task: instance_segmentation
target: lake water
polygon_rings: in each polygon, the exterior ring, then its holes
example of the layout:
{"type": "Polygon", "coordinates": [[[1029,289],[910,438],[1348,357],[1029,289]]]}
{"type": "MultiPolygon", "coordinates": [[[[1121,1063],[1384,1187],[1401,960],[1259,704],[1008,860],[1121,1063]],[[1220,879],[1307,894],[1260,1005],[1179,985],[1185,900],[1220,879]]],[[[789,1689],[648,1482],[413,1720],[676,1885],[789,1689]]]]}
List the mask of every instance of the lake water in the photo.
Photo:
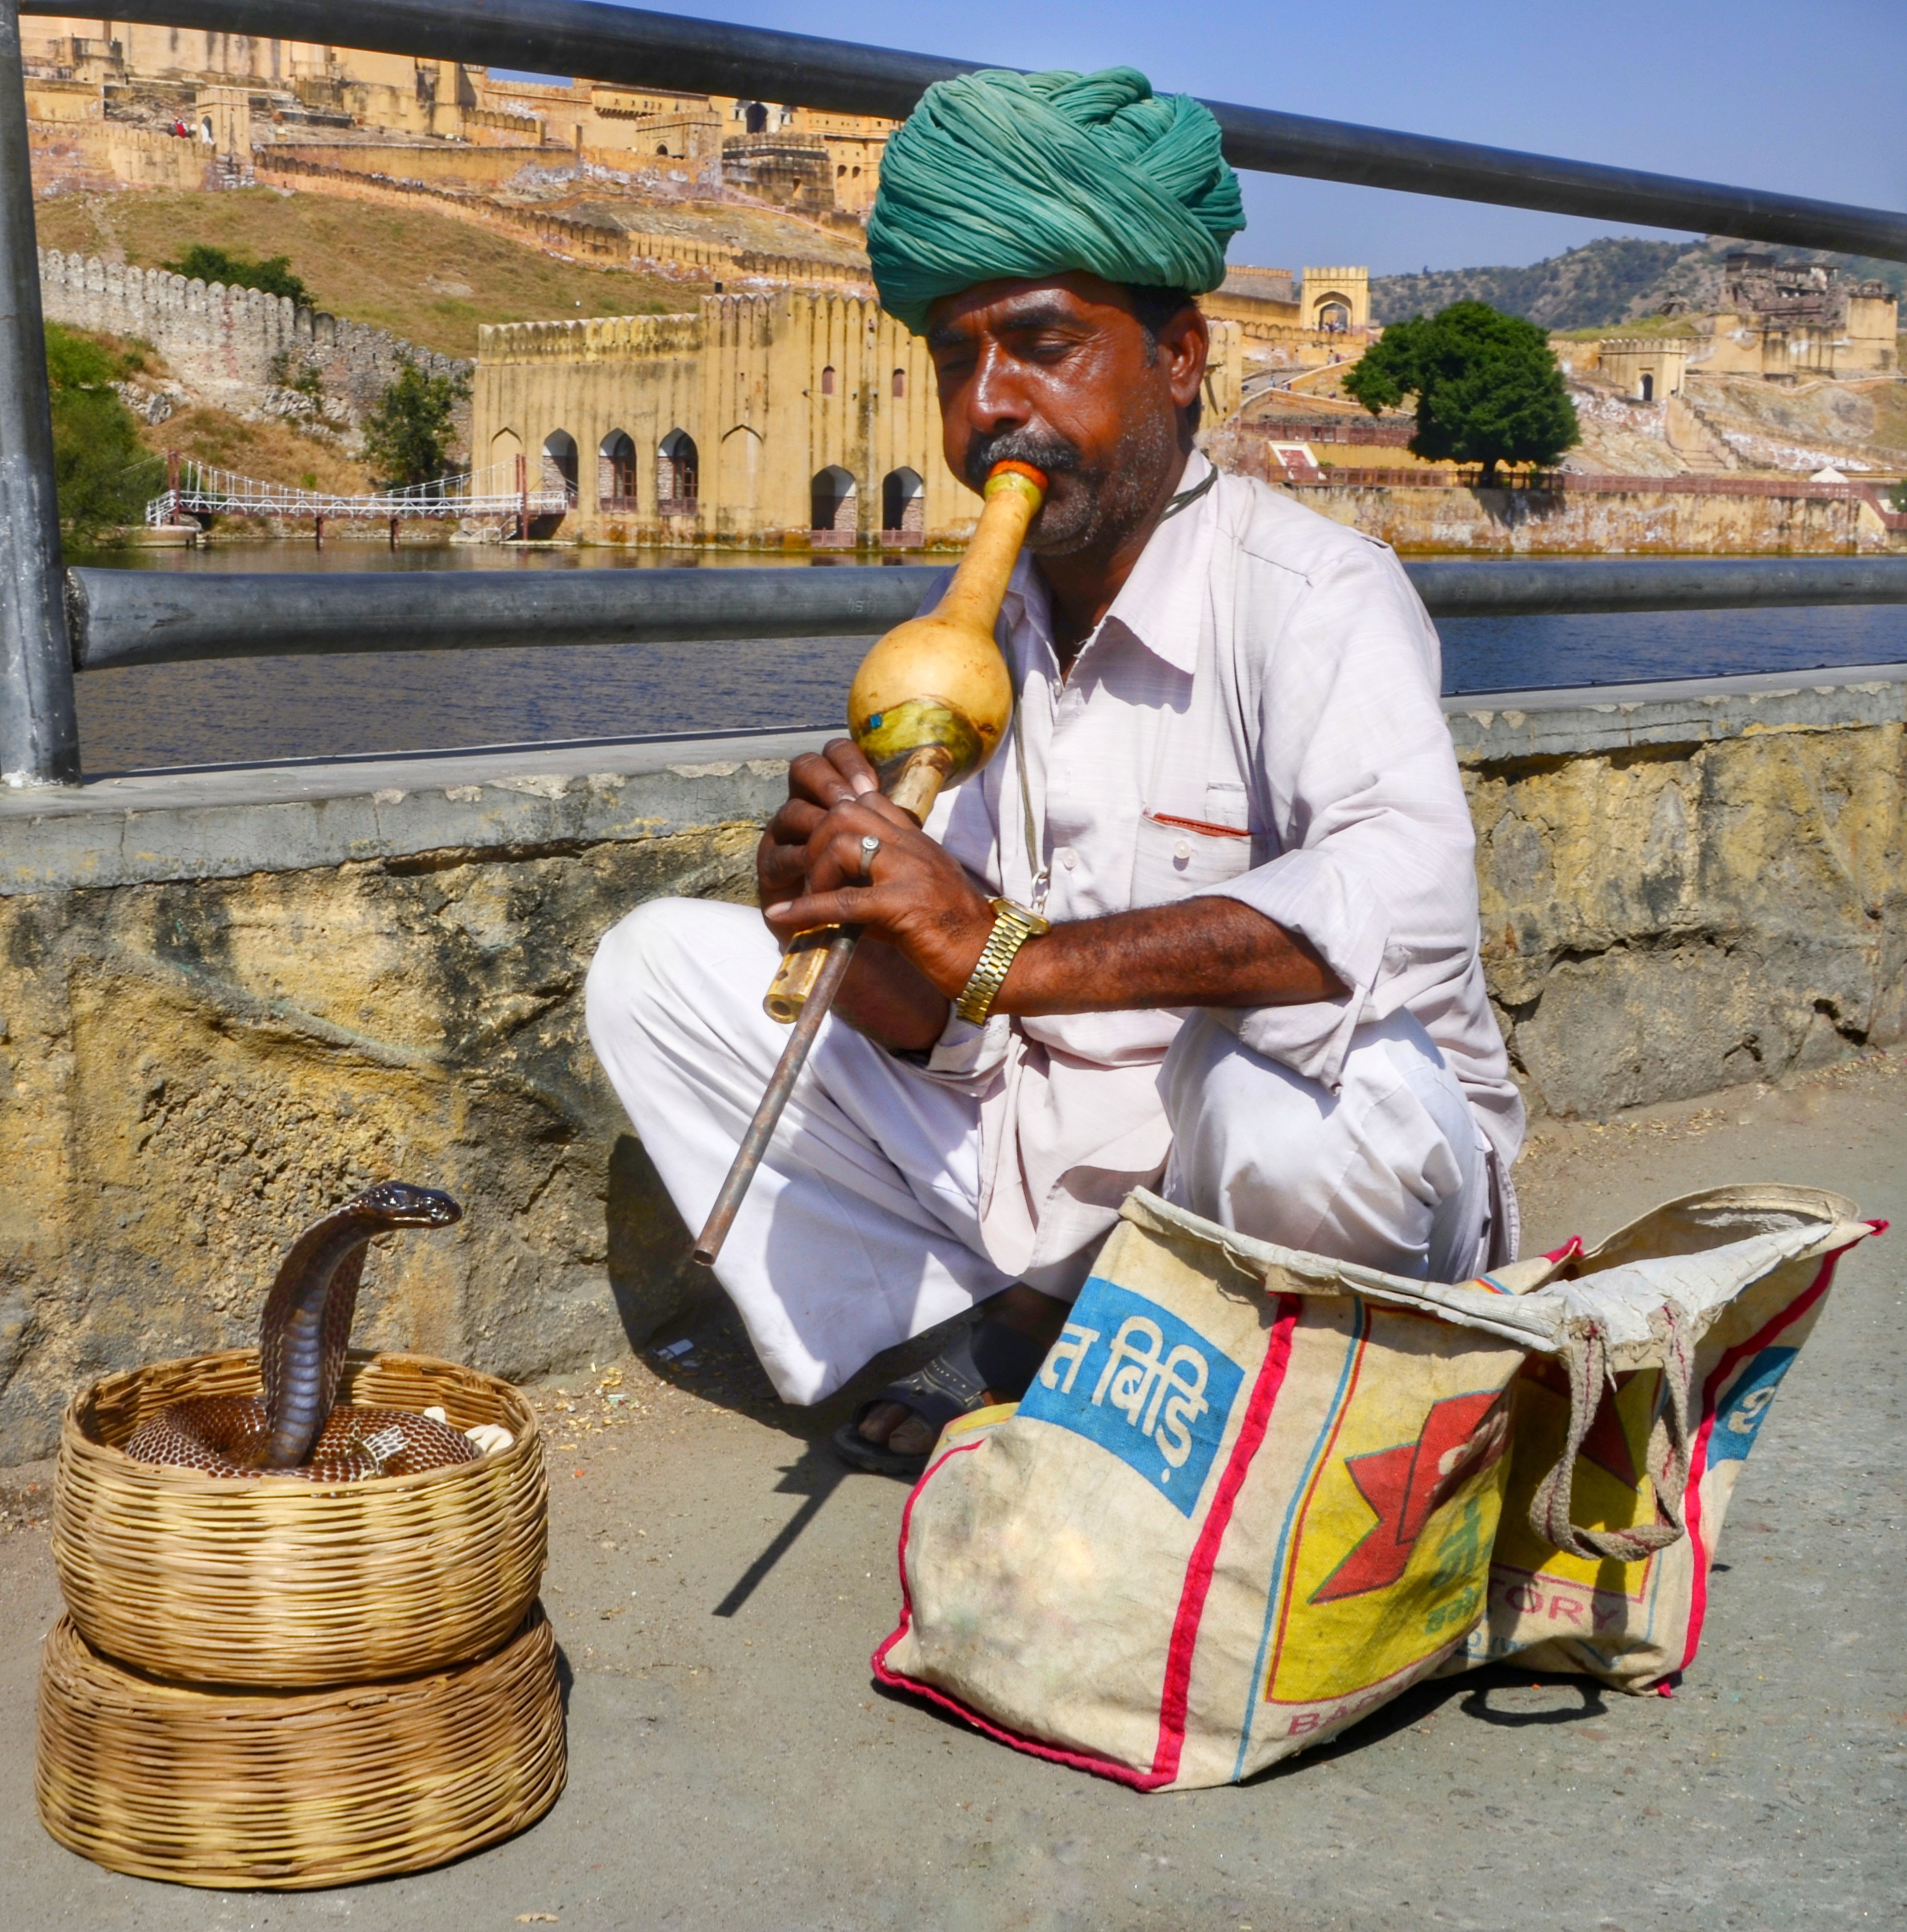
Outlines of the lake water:
{"type": "MultiPolygon", "coordinates": [[[[166,766],[498,744],[835,724],[842,718],[847,684],[869,640],[854,638],[540,648],[227,660],[91,672],[78,680],[82,763],[90,775],[166,766]]],[[[1453,693],[1641,681],[1907,660],[1907,606],[1444,620],[1441,624],[1445,691],[1453,693]]],[[[304,544],[286,544],[88,556],[86,562],[173,569],[247,570],[640,568],[688,564],[817,568],[807,560],[737,554],[554,550],[510,554],[490,546],[382,548],[337,543],[320,555],[304,544]]],[[[820,568],[877,568],[829,560],[820,568]]]]}

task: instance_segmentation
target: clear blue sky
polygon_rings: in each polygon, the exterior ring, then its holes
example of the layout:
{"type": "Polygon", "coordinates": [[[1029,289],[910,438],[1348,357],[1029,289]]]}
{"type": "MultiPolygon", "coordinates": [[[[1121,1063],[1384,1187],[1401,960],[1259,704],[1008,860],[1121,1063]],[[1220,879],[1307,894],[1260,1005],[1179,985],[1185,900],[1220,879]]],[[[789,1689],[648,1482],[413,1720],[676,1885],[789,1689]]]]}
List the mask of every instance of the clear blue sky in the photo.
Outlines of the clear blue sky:
{"type": "MultiPolygon", "coordinates": [[[[782,0],[689,0],[664,10],[1025,68],[1138,65],[1161,88],[1299,112],[1872,206],[1907,206],[1907,0],[1332,0],[1332,4],[1207,0],[1141,7],[1129,0],[834,1],[828,8],[796,9],[782,0]]],[[[1232,244],[1232,260],[1269,264],[1367,263],[1375,272],[1532,261],[1603,232],[1636,232],[1580,220],[1261,175],[1246,176],[1249,230],[1232,244]]]]}

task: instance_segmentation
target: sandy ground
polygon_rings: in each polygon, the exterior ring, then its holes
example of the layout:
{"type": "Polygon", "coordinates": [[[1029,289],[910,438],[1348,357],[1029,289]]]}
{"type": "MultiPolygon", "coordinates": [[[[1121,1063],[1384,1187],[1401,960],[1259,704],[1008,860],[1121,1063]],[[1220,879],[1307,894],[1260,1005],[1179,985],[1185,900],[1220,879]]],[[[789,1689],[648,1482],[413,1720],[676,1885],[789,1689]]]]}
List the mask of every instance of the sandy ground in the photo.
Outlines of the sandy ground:
{"type": "MultiPolygon", "coordinates": [[[[31,1737],[37,1643],[59,1610],[43,1522],[44,1469],[10,1472],[5,1492],[16,1528],[0,1542],[0,1814],[10,1926],[163,1932],[342,1926],[476,1932],[545,1922],[576,1928],[1199,1928],[1199,1932],[1603,1931],[1899,1925],[1907,1912],[1900,1808],[1907,1739],[1900,1574],[1905,1229],[1850,1256],[1814,1340],[1785,1384],[1743,1475],[1715,1569],[1704,1650],[1674,1698],[1631,1698],[1505,1671],[1420,1688],[1323,1750],[1234,1789],[1149,1798],[1021,1756],[871,1684],[866,1659],[894,1621],[898,1485],[838,1470],[824,1441],[858,1390],[811,1413],[780,1410],[718,1310],[690,1324],[693,1366],[626,1361],[538,1393],[552,1427],[553,1552],[544,1595],[571,1670],[569,1789],[547,1819],[516,1840],[437,1872],[325,1894],[201,1894],[115,1876],[58,1849],[34,1822],[31,1737]]],[[[1873,1214],[1907,1220],[1907,1055],[1894,1054],[1768,1089],[1539,1133],[1521,1173],[1531,1252],[1576,1230],[1594,1238],[1665,1198],[1726,1180],[1778,1179],[1839,1188],[1873,1214]]]]}

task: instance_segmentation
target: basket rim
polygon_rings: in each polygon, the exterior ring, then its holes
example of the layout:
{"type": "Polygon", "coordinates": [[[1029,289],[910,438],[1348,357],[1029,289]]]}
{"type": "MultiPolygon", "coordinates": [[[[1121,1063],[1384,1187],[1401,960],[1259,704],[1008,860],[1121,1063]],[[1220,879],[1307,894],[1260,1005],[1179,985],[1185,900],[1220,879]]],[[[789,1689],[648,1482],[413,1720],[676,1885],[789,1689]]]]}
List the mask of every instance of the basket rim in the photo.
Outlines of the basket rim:
{"type": "Polygon", "coordinates": [[[123,1682],[133,1694],[202,1710],[241,1715],[249,1711],[264,1712],[275,1719],[292,1718],[325,1709],[361,1706],[367,1700],[426,1691],[433,1682],[448,1682],[499,1662],[511,1648],[532,1638],[539,1627],[549,1629],[551,1645],[561,1655],[562,1646],[538,1592],[502,1639],[476,1655],[427,1666],[390,1677],[322,1684],[278,1685],[247,1681],[232,1682],[182,1679],[156,1672],[103,1650],[88,1638],[69,1606],[64,1609],[40,1640],[43,1651],[61,1646],[79,1655],[82,1668],[95,1667],[112,1680],[123,1682]]]}
{"type": "Polygon", "coordinates": [[[212,1366],[258,1358],[256,1346],[172,1358],[99,1377],[71,1395],[62,1412],[58,1452],[97,1463],[121,1480],[151,1483],[154,1486],[245,1496],[390,1494],[434,1485],[522,1458],[541,1445],[541,1432],[535,1412],[517,1386],[485,1370],[409,1351],[350,1349],[346,1366],[360,1370],[379,1363],[412,1365],[475,1378],[491,1388],[523,1426],[514,1430],[515,1441],[507,1448],[486,1452],[470,1462],[399,1474],[322,1483],[304,1478],[263,1474],[223,1477],[178,1466],[142,1462],[87,1433],[81,1421],[82,1410],[106,1382],[185,1367],[212,1366]]]}

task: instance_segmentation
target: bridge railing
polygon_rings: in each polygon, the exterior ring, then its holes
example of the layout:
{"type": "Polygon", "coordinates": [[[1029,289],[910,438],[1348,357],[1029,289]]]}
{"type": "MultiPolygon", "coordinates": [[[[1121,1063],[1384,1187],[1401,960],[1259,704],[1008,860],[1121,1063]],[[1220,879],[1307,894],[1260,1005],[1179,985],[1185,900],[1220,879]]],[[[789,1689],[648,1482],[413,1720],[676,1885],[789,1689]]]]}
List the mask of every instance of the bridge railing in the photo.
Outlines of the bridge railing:
{"type": "Polygon", "coordinates": [[[175,525],[182,515],[250,515],[285,519],[386,519],[394,518],[454,518],[561,514],[574,507],[575,499],[566,488],[540,480],[534,489],[527,487],[517,465],[502,464],[421,484],[367,493],[334,492],[273,484],[188,459],[179,459],[167,489],[146,504],[144,519],[150,527],[175,525]]]}
{"type": "MultiPolygon", "coordinates": [[[[904,116],[928,85],[982,64],[576,0],[124,0],[115,19],[587,77],[610,83],[799,101],[819,110],[904,116]]],[[[0,0],[0,781],[15,787],[77,784],[81,775],[73,686],[75,668],[103,662],[69,628],[55,488],[21,56],[20,14],[58,14],[61,0],[0,0]]],[[[1907,214],[1547,157],[1215,102],[1228,158],[1238,167],[1907,261],[1907,214]]],[[[379,647],[347,620],[355,580],[331,576],[298,580],[259,575],[236,602],[182,587],[173,594],[196,602],[197,656],[300,648],[344,651],[379,647]],[[271,583],[290,602],[281,619],[266,616],[262,587],[271,583]]],[[[508,640],[535,641],[543,634],[527,590],[434,575],[429,585],[400,579],[403,642],[443,648],[474,641],[451,614],[460,599],[485,599],[529,629],[508,640]]],[[[674,636],[711,637],[718,577],[750,574],[784,615],[771,634],[790,634],[790,578],[901,577],[901,572],[698,572],[673,609],[674,636]]],[[[643,634],[642,600],[661,598],[657,572],[535,573],[569,580],[571,597],[584,598],[583,577],[610,578],[586,596],[628,600],[603,634],[643,634]]],[[[1842,565],[1859,601],[1899,601],[1890,560],[1842,565]]],[[[114,573],[75,572],[74,606],[85,616],[114,573]]],[[[806,596],[817,610],[843,587],[823,584],[806,596]]],[[[1682,608],[1735,598],[1698,589],[1682,608]]],[[[1739,567],[1731,560],[1675,568],[1718,573],[1739,567]]],[[[1652,608],[1576,600],[1570,609],[1652,608]]],[[[1564,584],[1552,566],[1541,582],[1564,584]]]]}

